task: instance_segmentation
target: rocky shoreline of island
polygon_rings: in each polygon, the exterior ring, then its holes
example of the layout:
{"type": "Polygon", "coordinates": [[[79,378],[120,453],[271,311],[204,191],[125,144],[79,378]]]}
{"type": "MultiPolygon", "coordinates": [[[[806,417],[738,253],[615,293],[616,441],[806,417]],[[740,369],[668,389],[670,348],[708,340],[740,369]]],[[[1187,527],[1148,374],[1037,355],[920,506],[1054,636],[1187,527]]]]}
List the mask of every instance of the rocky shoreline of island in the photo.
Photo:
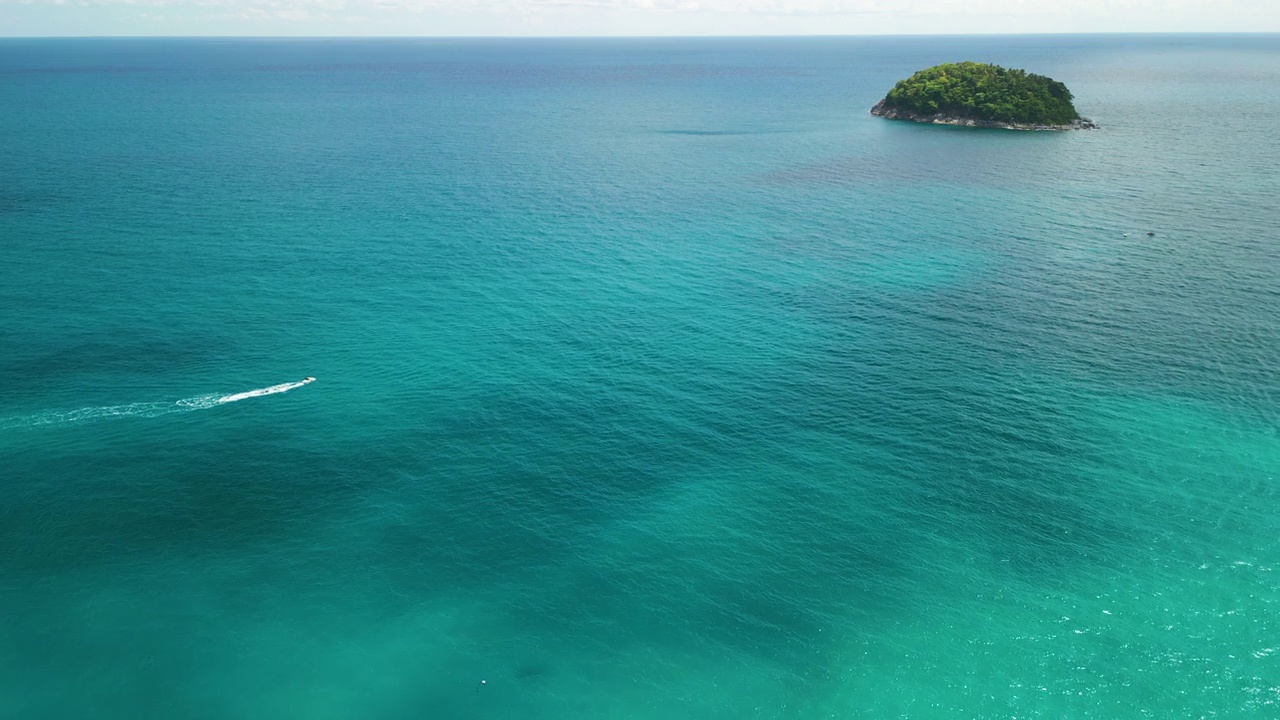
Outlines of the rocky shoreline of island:
{"type": "Polygon", "coordinates": [[[1092,129],[1097,129],[1098,125],[1087,118],[1081,117],[1069,124],[1030,124],[995,121],[944,113],[926,115],[910,110],[886,105],[885,100],[881,100],[871,108],[870,114],[887,119],[908,121],[920,123],[959,126],[966,127],[1031,131],[1058,131],[1092,129]]]}

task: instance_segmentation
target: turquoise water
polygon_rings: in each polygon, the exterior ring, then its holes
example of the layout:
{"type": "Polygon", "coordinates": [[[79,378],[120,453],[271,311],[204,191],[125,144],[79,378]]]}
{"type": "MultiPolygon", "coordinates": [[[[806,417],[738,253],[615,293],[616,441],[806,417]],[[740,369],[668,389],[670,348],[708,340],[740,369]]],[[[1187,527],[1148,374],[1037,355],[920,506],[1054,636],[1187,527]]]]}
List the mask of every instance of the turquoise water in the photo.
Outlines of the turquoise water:
{"type": "Polygon", "coordinates": [[[1273,718],[1280,714],[1280,229],[1279,37],[1094,37],[543,41],[3,40],[0,54],[0,718],[462,718],[1273,718]],[[931,63],[962,58],[1024,67],[1066,81],[1101,131],[1040,135],[918,126],[873,119],[866,111],[895,80],[931,63]]]}

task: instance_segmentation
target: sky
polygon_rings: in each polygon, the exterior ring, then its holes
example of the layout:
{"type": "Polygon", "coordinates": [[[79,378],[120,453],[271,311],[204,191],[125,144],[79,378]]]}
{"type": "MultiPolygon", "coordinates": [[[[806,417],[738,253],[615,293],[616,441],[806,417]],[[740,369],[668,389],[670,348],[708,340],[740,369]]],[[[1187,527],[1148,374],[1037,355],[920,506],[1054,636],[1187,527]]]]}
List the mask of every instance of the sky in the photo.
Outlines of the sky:
{"type": "Polygon", "coordinates": [[[1280,0],[0,0],[0,36],[295,36],[581,36],[971,34],[1106,32],[1280,32],[1280,0]]]}

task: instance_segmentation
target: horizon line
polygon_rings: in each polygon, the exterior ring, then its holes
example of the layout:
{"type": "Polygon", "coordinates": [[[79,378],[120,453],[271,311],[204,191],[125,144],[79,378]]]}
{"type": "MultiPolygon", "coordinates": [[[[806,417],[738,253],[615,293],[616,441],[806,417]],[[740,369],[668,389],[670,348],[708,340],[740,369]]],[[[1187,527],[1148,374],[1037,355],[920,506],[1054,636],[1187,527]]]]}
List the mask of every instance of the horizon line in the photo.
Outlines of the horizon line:
{"type": "Polygon", "coordinates": [[[1216,36],[1280,36],[1280,31],[1215,31],[1201,32],[1179,31],[1111,31],[1065,32],[1030,31],[1026,32],[957,33],[769,34],[706,34],[628,35],[624,34],[578,35],[461,34],[451,35],[341,35],[337,34],[297,35],[246,34],[236,35],[125,35],[0,35],[0,40],[175,39],[229,39],[306,40],[342,39],[353,40],[437,40],[460,39],[546,40],[675,39],[764,39],[841,38],[914,38],[937,37],[1006,37],[1051,36],[1065,37],[1106,35],[1115,36],[1176,36],[1193,37],[1216,36]]]}

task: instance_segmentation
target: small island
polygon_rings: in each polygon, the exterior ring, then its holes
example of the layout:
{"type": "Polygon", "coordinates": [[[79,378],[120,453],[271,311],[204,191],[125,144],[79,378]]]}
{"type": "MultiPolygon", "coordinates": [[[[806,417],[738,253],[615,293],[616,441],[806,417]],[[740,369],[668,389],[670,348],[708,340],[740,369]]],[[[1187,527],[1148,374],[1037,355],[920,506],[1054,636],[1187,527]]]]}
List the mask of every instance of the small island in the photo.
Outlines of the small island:
{"type": "Polygon", "coordinates": [[[1097,128],[1095,124],[1079,115],[1073,104],[1073,95],[1063,83],[1019,69],[1010,69],[987,63],[962,62],[942,64],[922,70],[899,82],[871,110],[871,114],[888,119],[961,126],[1023,130],[1064,130],[1097,128]]]}

